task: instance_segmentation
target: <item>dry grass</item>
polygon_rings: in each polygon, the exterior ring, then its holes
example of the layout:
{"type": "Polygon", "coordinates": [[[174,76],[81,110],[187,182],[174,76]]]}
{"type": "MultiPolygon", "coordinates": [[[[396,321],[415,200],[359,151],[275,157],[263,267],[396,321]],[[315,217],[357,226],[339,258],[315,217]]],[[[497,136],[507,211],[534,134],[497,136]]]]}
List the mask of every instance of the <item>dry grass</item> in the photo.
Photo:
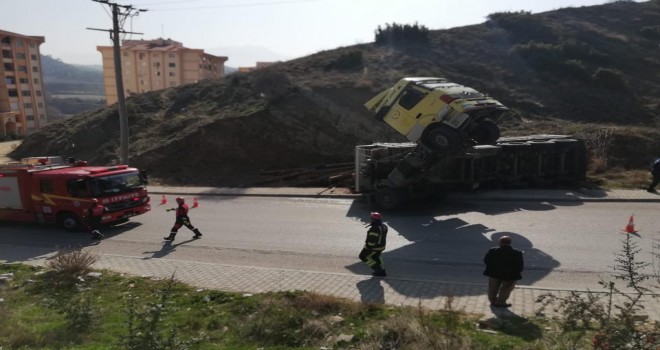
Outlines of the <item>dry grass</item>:
{"type": "Polygon", "coordinates": [[[83,250],[80,248],[70,248],[70,247],[58,251],[58,253],[47,261],[46,266],[52,269],[60,275],[70,277],[81,276],[91,271],[91,267],[98,259],[97,255],[88,251],[83,250]]]}

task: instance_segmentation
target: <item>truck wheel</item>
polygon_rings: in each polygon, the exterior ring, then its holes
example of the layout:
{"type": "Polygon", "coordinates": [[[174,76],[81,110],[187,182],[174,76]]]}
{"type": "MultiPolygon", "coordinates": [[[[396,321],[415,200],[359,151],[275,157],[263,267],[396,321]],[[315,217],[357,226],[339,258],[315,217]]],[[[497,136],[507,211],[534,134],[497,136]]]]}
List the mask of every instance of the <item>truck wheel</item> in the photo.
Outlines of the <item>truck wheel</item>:
{"type": "Polygon", "coordinates": [[[429,125],[422,135],[422,142],[433,151],[438,152],[448,152],[452,153],[458,151],[462,148],[463,140],[461,136],[458,132],[447,125],[437,123],[429,125]]]}
{"type": "Polygon", "coordinates": [[[68,231],[75,231],[79,229],[80,227],[80,219],[75,214],[71,213],[63,213],[59,215],[58,222],[62,228],[66,229],[68,231]]]}
{"type": "Polygon", "coordinates": [[[489,120],[482,120],[470,133],[472,139],[477,142],[478,145],[491,145],[495,144],[500,137],[500,129],[496,124],[489,120]]]}
{"type": "Polygon", "coordinates": [[[396,208],[400,203],[402,198],[402,194],[401,190],[386,187],[377,189],[375,196],[375,204],[377,209],[382,210],[390,210],[396,208]]]}

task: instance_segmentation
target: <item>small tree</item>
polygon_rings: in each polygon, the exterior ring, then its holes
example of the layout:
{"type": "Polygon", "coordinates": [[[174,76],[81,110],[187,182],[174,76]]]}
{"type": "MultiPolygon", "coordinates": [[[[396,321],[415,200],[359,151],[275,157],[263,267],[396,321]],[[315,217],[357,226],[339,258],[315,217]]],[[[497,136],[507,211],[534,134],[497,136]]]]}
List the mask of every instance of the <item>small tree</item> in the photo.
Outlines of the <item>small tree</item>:
{"type": "Polygon", "coordinates": [[[390,24],[386,24],[384,29],[380,25],[375,31],[375,44],[383,46],[427,46],[429,42],[429,29],[425,26],[416,23],[413,25],[402,25],[395,23],[390,24]]]}

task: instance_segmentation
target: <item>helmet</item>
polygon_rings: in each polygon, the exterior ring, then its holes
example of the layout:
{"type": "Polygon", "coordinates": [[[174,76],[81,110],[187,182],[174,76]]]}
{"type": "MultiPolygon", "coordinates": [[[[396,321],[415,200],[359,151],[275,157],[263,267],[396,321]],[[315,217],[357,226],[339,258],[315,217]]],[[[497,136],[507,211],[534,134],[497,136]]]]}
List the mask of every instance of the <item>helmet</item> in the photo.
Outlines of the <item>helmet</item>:
{"type": "Polygon", "coordinates": [[[178,197],[177,196],[176,201],[179,204],[183,204],[184,202],[184,198],[182,197],[178,197]]]}
{"type": "Polygon", "coordinates": [[[91,203],[95,205],[98,204],[98,199],[94,198],[91,200],[93,202],[91,203]]]}
{"type": "Polygon", "coordinates": [[[371,212],[371,215],[370,216],[372,220],[380,220],[382,219],[382,215],[378,212],[371,212]]]}

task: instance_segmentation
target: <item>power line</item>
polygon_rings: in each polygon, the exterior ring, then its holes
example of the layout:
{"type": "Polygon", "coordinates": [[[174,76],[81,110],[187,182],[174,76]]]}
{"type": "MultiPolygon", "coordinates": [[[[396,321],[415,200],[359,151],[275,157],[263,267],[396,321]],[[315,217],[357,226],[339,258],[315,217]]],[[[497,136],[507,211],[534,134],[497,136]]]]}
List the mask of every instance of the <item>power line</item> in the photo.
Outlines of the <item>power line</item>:
{"type": "Polygon", "coordinates": [[[324,0],[284,0],[280,1],[275,1],[243,4],[223,5],[204,6],[194,7],[165,8],[150,9],[150,11],[156,11],[160,12],[167,11],[178,11],[191,10],[206,9],[227,8],[250,7],[265,6],[285,4],[299,3],[316,2],[324,0]]]}

